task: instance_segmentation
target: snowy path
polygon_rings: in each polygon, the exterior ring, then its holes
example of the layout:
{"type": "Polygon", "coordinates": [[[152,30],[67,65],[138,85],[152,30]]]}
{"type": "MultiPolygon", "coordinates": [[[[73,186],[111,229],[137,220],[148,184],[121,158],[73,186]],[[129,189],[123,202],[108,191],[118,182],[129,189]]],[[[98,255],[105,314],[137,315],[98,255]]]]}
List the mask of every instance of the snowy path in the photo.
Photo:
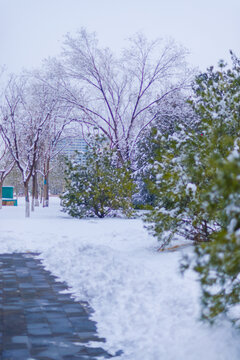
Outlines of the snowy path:
{"type": "Polygon", "coordinates": [[[38,251],[45,267],[71,287],[76,299],[89,301],[94,310],[93,320],[97,321],[99,336],[107,339],[105,349],[113,353],[121,348],[125,353],[118,359],[126,360],[239,360],[240,356],[239,334],[225,322],[211,328],[199,322],[199,286],[193,273],[189,272],[183,277],[178,273],[180,252],[166,253],[159,253],[155,251],[157,244],[156,240],[149,236],[140,219],[128,220],[123,219],[83,220],[72,219],[59,211],[58,199],[56,199],[49,209],[37,208],[31,219],[24,220],[24,211],[21,205],[17,208],[4,208],[0,213],[0,252],[27,251],[38,251]]]}
{"type": "Polygon", "coordinates": [[[87,345],[89,340],[102,341],[102,339],[97,338],[95,323],[89,319],[89,313],[87,303],[79,303],[74,301],[69,294],[61,294],[60,292],[67,288],[65,284],[55,281],[55,278],[42,268],[40,261],[35,259],[35,254],[19,254],[0,254],[0,288],[1,292],[0,313],[1,334],[0,339],[0,354],[2,360],[28,360],[32,359],[73,360],[81,359],[92,360],[111,358],[107,353],[100,348],[92,348],[87,345]]]}

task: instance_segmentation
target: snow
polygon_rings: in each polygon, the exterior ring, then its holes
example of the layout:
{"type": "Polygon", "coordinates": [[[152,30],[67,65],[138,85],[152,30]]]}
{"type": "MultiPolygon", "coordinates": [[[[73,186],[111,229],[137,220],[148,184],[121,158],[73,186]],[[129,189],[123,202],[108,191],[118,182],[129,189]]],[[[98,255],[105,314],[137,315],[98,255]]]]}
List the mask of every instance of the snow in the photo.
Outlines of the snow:
{"type": "Polygon", "coordinates": [[[100,345],[113,354],[122,349],[123,355],[114,358],[121,360],[203,360],[238,360],[240,356],[239,334],[224,319],[212,327],[199,321],[199,286],[194,272],[188,271],[183,278],[179,272],[179,260],[182,252],[157,252],[158,242],[147,233],[141,219],[73,219],[60,211],[59,199],[51,197],[50,208],[36,208],[30,219],[24,219],[24,205],[21,198],[18,207],[4,207],[0,212],[0,253],[22,252],[27,251],[41,253],[40,258],[45,268],[69,284],[74,297],[78,300],[87,300],[94,309],[92,317],[97,323],[99,336],[106,338],[106,342],[100,345]]]}
{"type": "Polygon", "coordinates": [[[234,161],[234,160],[239,158],[239,149],[238,147],[234,149],[227,158],[228,161],[234,161]]]}
{"type": "Polygon", "coordinates": [[[195,197],[196,189],[197,191],[197,186],[196,185],[192,183],[188,183],[186,187],[187,192],[189,195],[189,190],[192,192],[195,197]]]}

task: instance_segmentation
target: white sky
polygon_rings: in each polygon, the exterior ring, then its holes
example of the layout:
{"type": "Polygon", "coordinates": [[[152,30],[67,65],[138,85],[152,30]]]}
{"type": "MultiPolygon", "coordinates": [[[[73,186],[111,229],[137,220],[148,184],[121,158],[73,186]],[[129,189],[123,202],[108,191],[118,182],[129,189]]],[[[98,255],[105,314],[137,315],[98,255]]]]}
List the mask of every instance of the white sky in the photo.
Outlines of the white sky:
{"type": "Polygon", "coordinates": [[[73,34],[78,29],[84,27],[91,32],[96,31],[101,45],[109,47],[117,51],[124,46],[124,40],[140,30],[150,39],[169,36],[173,38],[191,51],[189,62],[195,66],[199,66],[202,70],[211,65],[216,65],[220,58],[229,59],[229,49],[232,49],[240,57],[240,0],[0,0],[0,66],[5,64],[9,72],[17,72],[23,68],[39,67],[43,58],[56,55],[60,52],[64,34],[68,32],[73,34]]]}

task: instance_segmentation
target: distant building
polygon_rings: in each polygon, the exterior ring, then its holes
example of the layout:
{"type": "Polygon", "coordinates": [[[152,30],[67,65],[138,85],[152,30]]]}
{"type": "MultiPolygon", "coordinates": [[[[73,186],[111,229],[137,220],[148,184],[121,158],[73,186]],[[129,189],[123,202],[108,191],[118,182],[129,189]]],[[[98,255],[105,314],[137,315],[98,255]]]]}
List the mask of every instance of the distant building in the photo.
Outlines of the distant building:
{"type": "Polygon", "coordinates": [[[85,155],[87,147],[87,143],[86,142],[83,138],[77,137],[68,137],[61,140],[60,140],[57,146],[57,147],[60,151],[60,153],[70,158],[76,155],[76,151],[80,152],[79,153],[79,156],[83,164],[85,161],[85,155]]]}

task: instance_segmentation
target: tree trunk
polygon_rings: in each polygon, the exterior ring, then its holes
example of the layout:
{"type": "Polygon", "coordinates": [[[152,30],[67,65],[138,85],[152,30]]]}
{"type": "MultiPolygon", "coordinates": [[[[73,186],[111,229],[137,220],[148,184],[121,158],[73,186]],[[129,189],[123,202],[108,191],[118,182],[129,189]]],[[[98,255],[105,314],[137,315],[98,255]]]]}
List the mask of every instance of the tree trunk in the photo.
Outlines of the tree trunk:
{"type": "Polygon", "coordinates": [[[49,205],[49,174],[49,158],[46,162],[44,172],[44,190],[43,192],[44,196],[43,203],[43,207],[48,207],[49,205]]]}
{"type": "Polygon", "coordinates": [[[28,186],[28,182],[24,182],[25,198],[25,216],[26,218],[30,217],[30,206],[29,195],[28,186]]]}
{"type": "Polygon", "coordinates": [[[48,175],[47,173],[44,177],[44,183],[43,187],[44,185],[43,194],[43,207],[48,207],[49,205],[49,198],[48,183],[48,175]]]}
{"type": "Polygon", "coordinates": [[[39,207],[39,196],[38,181],[38,177],[36,172],[35,177],[35,200],[34,202],[36,207],[39,207]]]}
{"type": "Polygon", "coordinates": [[[2,186],[3,184],[1,180],[0,185],[0,209],[2,209],[2,186]]]}
{"type": "Polygon", "coordinates": [[[40,202],[42,205],[43,201],[43,179],[41,175],[40,188],[40,202]]]}
{"type": "Polygon", "coordinates": [[[36,174],[35,172],[32,176],[32,200],[31,207],[31,211],[34,211],[34,204],[35,206],[34,201],[35,197],[36,185],[35,176],[36,178],[36,174]]]}

